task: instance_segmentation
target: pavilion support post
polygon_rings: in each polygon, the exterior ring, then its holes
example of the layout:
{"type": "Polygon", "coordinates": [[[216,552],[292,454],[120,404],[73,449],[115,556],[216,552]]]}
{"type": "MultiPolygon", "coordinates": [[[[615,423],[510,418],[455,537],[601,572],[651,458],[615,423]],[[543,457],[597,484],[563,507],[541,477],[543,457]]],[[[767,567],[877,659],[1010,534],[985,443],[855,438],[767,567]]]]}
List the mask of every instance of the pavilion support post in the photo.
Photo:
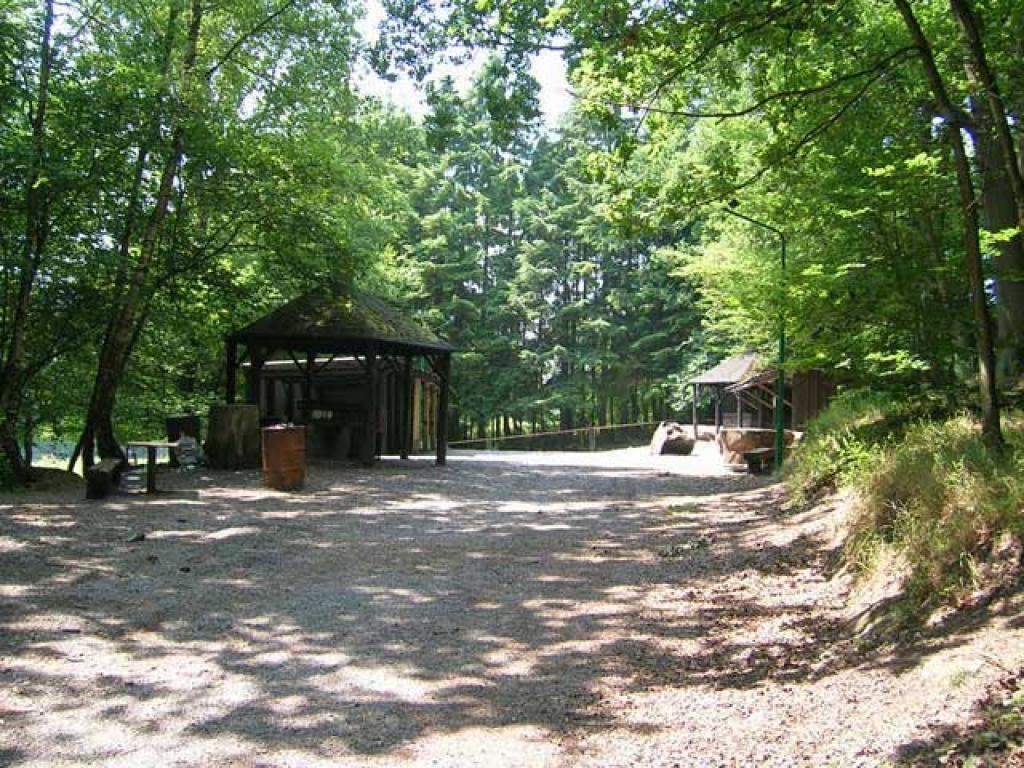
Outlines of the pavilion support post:
{"type": "Polygon", "coordinates": [[[692,383],[692,390],[693,397],[692,406],[693,437],[695,441],[698,439],[699,419],[698,403],[700,394],[700,385],[697,383],[692,383]]]}
{"type": "Polygon", "coordinates": [[[314,350],[307,352],[303,384],[303,399],[302,414],[303,424],[308,427],[312,421],[312,385],[315,367],[316,354],[314,350]]]}
{"type": "Polygon", "coordinates": [[[445,466],[447,456],[450,377],[450,366],[451,356],[448,352],[439,356],[437,370],[440,380],[440,390],[438,403],[436,429],[437,433],[436,456],[436,464],[445,466]]]}
{"type": "Polygon", "coordinates": [[[226,378],[225,403],[231,404],[235,403],[237,383],[238,354],[237,343],[233,341],[228,341],[226,352],[226,378]]]}
{"type": "Polygon", "coordinates": [[[373,464],[376,453],[379,399],[378,386],[378,358],[375,350],[370,350],[366,356],[366,382],[365,413],[363,434],[360,449],[360,461],[365,467],[373,464]]]}
{"type": "Polygon", "coordinates": [[[413,362],[411,356],[407,356],[404,360],[401,380],[400,403],[401,424],[400,428],[401,458],[407,460],[410,456],[412,445],[413,386],[412,369],[413,362]]]}
{"type": "Polygon", "coordinates": [[[737,427],[742,429],[744,427],[743,418],[743,402],[742,395],[739,391],[735,392],[736,404],[736,413],[737,427]]]}
{"type": "Polygon", "coordinates": [[[423,385],[422,380],[414,379],[412,385],[412,441],[413,451],[419,451],[424,450],[424,443],[422,426],[423,416],[423,385]]]}
{"type": "Polygon", "coordinates": [[[714,411],[714,418],[716,435],[721,430],[722,426],[721,392],[721,387],[715,387],[713,391],[714,411]]]}
{"type": "Polygon", "coordinates": [[[248,373],[246,377],[246,403],[260,406],[262,368],[267,357],[266,350],[255,347],[250,347],[250,365],[248,373]]]}

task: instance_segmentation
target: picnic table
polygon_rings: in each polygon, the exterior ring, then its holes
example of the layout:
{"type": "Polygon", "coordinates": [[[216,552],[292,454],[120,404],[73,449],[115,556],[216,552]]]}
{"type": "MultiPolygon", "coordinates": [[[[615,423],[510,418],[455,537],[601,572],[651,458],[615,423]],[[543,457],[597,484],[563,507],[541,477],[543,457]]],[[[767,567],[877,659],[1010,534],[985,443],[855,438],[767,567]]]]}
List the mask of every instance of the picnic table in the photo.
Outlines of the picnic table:
{"type": "Polygon", "coordinates": [[[146,494],[157,493],[156,480],[156,467],[157,449],[162,448],[172,449],[178,447],[179,442],[155,441],[134,441],[125,443],[127,449],[136,448],[145,448],[147,453],[146,480],[146,494]]]}

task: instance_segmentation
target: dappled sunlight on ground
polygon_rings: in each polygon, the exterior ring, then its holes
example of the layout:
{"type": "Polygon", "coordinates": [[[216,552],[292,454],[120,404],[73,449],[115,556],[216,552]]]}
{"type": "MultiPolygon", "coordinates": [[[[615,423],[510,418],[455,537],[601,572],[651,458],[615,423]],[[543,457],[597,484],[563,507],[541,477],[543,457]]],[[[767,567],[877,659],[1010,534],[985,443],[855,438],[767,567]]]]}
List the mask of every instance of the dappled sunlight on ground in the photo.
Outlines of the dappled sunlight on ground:
{"type": "Polygon", "coordinates": [[[977,649],[965,639],[927,650],[903,670],[830,651],[846,587],[822,572],[830,544],[827,521],[810,512],[781,518],[778,487],[769,480],[724,472],[703,444],[695,457],[650,457],[643,449],[594,454],[453,454],[447,468],[426,460],[386,460],[372,469],[314,463],[303,491],[291,494],[261,489],[259,472],[185,472],[161,475],[159,495],[119,494],[105,501],[0,499],[0,763],[29,766],[72,765],[200,765],[494,766],[695,765],[694,754],[714,765],[790,765],[795,755],[814,763],[873,765],[928,725],[957,717],[968,697],[947,686],[940,702],[899,698],[924,675],[934,682],[939,656],[951,652],[969,674],[983,676],[977,649]]]}

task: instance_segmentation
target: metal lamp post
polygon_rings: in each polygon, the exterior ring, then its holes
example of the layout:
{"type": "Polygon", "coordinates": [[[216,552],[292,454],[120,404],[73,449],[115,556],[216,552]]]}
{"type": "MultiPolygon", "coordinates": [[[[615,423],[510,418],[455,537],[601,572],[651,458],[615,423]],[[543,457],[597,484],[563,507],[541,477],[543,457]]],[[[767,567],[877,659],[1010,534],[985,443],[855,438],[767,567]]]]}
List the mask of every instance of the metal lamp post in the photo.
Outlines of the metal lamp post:
{"type": "MultiPolygon", "coordinates": [[[[785,374],[784,369],[786,354],[785,329],[785,313],[781,301],[778,311],[778,352],[775,415],[774,468],[776,472],[781,471],[783,463],[784,439],[785,374]]],[[[729,208],[722,208],[723,211],[750,223],[772,232],[779,237],[781,248],[781,268],[784,280],[786,265],[786,237],[782,231],[762,221],[757,220],[735,210],[738,202],[734,200],[729,202],[729,208]]]]}

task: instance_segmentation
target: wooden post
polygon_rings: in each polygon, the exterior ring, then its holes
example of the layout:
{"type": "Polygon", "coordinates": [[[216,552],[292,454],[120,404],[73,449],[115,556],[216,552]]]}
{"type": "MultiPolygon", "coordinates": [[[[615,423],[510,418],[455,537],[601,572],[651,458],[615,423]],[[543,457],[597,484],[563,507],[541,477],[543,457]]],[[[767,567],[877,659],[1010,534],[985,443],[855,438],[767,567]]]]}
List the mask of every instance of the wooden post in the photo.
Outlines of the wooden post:
{"type": "Polygon", "coordinates": [[[270,378],[266,383],[265,394],[265,401],[264,416],[269,417],[273,416],[276,417],[278,413],[277,404],[277,391],[278,383],[274,378],[270,378]]]}
{"type": "Polygon", "coordinates": [[[700,392],[700,386],[697,382],[692,384],[693,396],[692,412],[693,434],[694,441],[698,440],[699,419],[698,404],[700,392]]]}
{"type": "Polygon", "coordinates": [[[295,411],[295,387],[293,382],[289,380],[284,383],[285,390],[286,406],[285,414],[287,423],[295,423],[296,416],[295,411]]]}
{"type": "Polygon", "coordinates": [[[249,373],[246,379],[246,402],[254,405],[261,406],[261,388],[262,370],[266,357],[266,350],[255,347],[250,347],[250,364],[249,373]]]}
{"type": "Polygon", "coordinates": [[[412,383],[412,443],[414,451],[418,451],[423,450],[422,423],[422,402],[423,398],[422,389],[422,382],[415,378],[412,383]]]}
{"type": "Polygon", "coordinates": [[[153,445],[147,445],[146,492],[148,494],[156,493],[157,488],[156,483],[156,470],[157,448],[153,445]]]}
{"type": "Polygon", "coordinates": [[[743,428],[743,400],[740,391],[735,391],[736,404],[737,426],[739,428],[743,428]]]}
{"type": "Polygon", "coordinates": [[[237,344],[233,341],[227,342],[226,367],[226,404],[232,404],[235,402],[237,383],[237,368],[238,364],[237,349],[237,344]]]}
{"type": "Polygon", "coordinates": [[[312,384],[315,367],[316,355],[314,351],[307,352],[303,386],[303,405],[302,412],[303,424],[307,426],[311,425],[312,419],[312,384]]]}
{"type": "Polygon", "coordinates": [[[376,441],[378,421],[378,358],[374,349],[366,354],[366,385],[363,439],[360,449],[360,461],[365,466],[372,466],[376,453],[376,441]]]}
{"type": "Polygon", "coordinates": [[[722,424],[721,401],[721,386],[716,386],[713,391],[714,411],[714,418],[716,434],[721,430],[722,424]]]}
{"type": "Polygon", "coordinates": [[[439,360],[440,396],[438,401],[436,463],[440,465],[446,465],[448,434],[449,400],[450,367],[451,353],[442,353],[439,360]]]}
{"type": "Polygon", "coordinates": [[[401,459],[409,459],[412,443],[413,392],[412,367],[412,356],[407,356],[404,361],[401,381],[400,400],[400,416],[401,420],[400,427],[401,459]]]}

